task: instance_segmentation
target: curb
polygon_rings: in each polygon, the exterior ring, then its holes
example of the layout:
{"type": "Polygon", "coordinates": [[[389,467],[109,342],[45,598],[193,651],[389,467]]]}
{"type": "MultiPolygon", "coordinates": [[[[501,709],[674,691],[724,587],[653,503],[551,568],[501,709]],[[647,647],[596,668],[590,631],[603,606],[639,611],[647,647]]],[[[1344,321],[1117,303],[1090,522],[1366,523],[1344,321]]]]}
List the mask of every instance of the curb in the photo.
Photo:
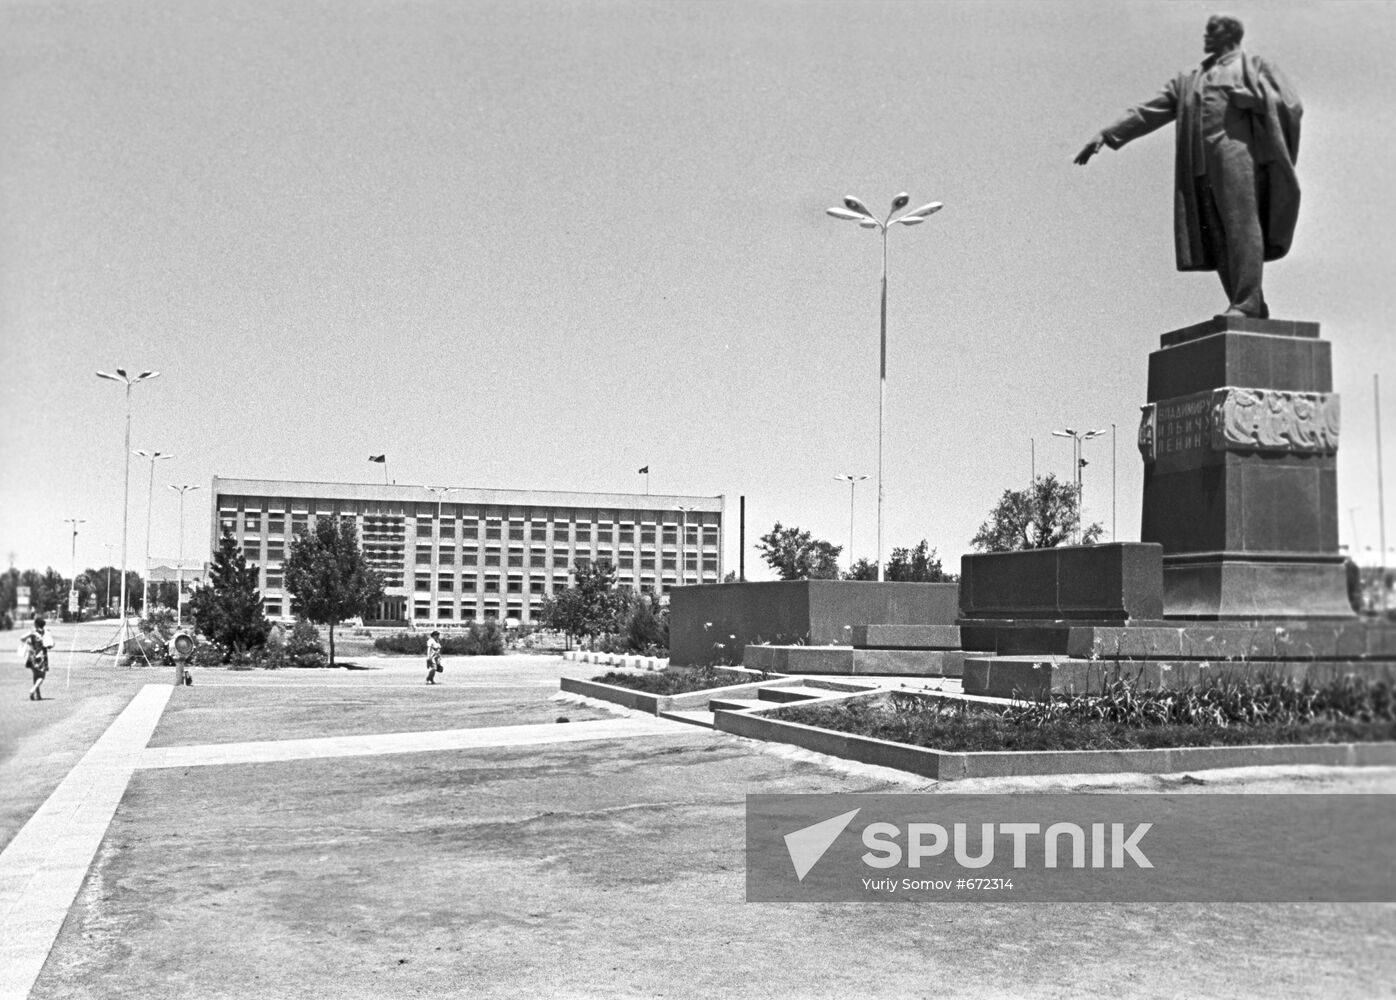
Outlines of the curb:
{"type": "Polygon", "coordinates": [[[939,780],[1040,775],[1118,773],[1169,773],[1206,769],[1279,765],[1396,766],[1396,743],[1356,743],[1300,745],[1262,745],[1231,747],[1195,747],[1123,750],[947,752],[764,718],[761,710],[739,712],[720,709],[714,715],[714,729],[752,739],[784,743],[844,759],[898,769],[939,780]]]}
{"type": "Polygon", "coordinates": [[[563,659],[575,662],[614,666],[629,669],[656,671],[665,669],[669,664],[669,658],[652,657],[630,654],[605,653],[579,650],[568,650],[561,654],[563,659]]]}
{"type": "MultiPolygon", "coordinates": [[[[624,707],[657,715],[664,711],[685,710],[707,710],[710,700],[754,694],[760,688],[799,686],[799,679],[775,677],[767,680],[670,695],[658,695],[592,681],[565,677],[560,680],[562,692],[613,702],[624,707]]],[[[772,702],[772,707],[779,707],[779,703],[772,702]]]]}

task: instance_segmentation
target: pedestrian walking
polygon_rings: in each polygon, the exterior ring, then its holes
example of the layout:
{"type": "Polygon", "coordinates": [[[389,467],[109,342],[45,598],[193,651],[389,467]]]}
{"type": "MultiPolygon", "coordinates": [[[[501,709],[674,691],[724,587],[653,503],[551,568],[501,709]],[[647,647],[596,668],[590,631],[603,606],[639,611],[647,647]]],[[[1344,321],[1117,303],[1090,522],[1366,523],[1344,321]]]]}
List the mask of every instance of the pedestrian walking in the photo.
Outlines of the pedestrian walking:
{"type": "Polygon", "coordinates": [[[53,638],[46,630],[46,620],[42,617],[36,617],[33,628],[21,638],[19,652],[24,658],[25,666],[30,670],[33,683],[29,692],[29,700],[42,700],[41,688],[49,668],[49,652],[54,644],[53,638]]]}
{"type": "Polygon", "coordinates": [[[441,660],[441,647],[439,631],[433,630],[429,635],[427,642],[427,684],[435,684],[435,675],[444,671],[441,660]]]}

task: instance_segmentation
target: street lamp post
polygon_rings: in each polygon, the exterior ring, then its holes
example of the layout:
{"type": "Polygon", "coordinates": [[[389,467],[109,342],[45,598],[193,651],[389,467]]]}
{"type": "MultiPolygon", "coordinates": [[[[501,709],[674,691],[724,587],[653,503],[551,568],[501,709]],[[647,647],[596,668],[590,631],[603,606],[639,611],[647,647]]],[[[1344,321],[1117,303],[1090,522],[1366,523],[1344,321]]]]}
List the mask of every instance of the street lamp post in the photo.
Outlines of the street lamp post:
{"type": "Polygon", "coordinates": [[[153,480],[155,461],[170,459],[175,456],[157,451],[149,452],[142,450],[137,450],[132,453],[150,461],[150,469],[147,510],[147,532],[145,558],[145,573],[143,577],[142,612],[149,614],[149,603],[148,599],[149,585],[151,538],[153,499],[153,480]]]}
{"type": "MultiPolygon", "coordinates": [[[[834,475],[834,479],[848,482],[850,486],[850,518],[849,541],[849,568],[851,573],[854,565],[853,549],[854,529],[854,497],[857,483],[870,478],[865,474],[855,474],[843,473],[834,475]]],[[[879,562],[879,574],[881,569],[879,562]]]]}
{"type": "Polygon", "coordinates": [[[433,576],[432,608],[436,607],[440,574],[439,565],[440,531],[444,497],[450,493],[458,491],[463,488],[451,487],[438,487],[426,486],[423,488],[436,495],[438,500],[438,510],[436,520],[437,529],[434,547],[436,551],[433,561],[435,568],[433,576]]]}
{"type": "Polygon", "coordinates": [[[147,370],[131,378],[123,368],[116,368],[114,374],[99,371],[94,374],[101,378],[124,383],[126,408],[125,422],[124,471],[123,502],[122,559],[120,626],[117,641],[119,650],[124,650],[129,634],[127,615],[127,544],[129,509],[129,475],[131,404],[131,388],[136,383],[159,376],[159,372],[147,370]]]}
{"type": "Polygon", "coordinates": [[[1052,432],[1053,436],[1072,438],[1073,456],[1074,484],[1076,488],[1078,506],[1077,541],[1079,545],[1082,535],[1082,519],[1084,515],[1082,467],[1085,463],[1082,457],[1082,442],[1105,435],[1104,429],[1081,432],[1069,427],[1062,430],[1052,432]]]}
{"type": "Polygon", "coordinates": [[[78,533],[77,524],[86,523],[86,519],[67,518],[63,522],[72,525],[71,534],[72,534],[71,545],[70,605],[72,600],[72,596],[76,591],[76,561],[75,556],[76,540],[78,533]]]}
{"type": "Polygon", "coordinates": [[[176,599],[177,625],[182,623],[182,568],[184,553],[185,522],[184,517],[184,502],[186,493],[201,488],[197,485],[169,485],[170,489],[178,492],[180,501],[179,538],[179,561],[177,565],[177,592],[176,599]]]}
{"type": "Polygon", "coordinates": [[[679,564],[678,580],[682,583],[686,582],[686,548],[687,514],[697,509],[692,506],[677,505],[676,509],[680,511],[682,520],[680,535],[678,560],[679,564]]]}
{"type": "Polygon", "coordinates": [[[110,575],[113,561],[112,550],[114,546],[110,543],[104,543],[108,553],[108,559],[107,576],[105,596],[105,607],[110,608],[111,586],[110,575]]]}
{"type": "Polygon", "coordinates": [[[864,229],[878,229],[882,237],[882,263],[880,325],[879,401],[878,416],[878,499],[877,550],[878,582],[884,579],[882,557],[883,531],[883,429],[886,393],[887,325],[887,235],[891,225],[899,224],[909,226],[920,224],[943,207],[942,203],[932,202],[908,212],[896,219],[891,218],[909,204],[909,195],[903,192],[894,199],[891,210],[885,219],[878,220],[857,197],[847,195],[844,200],[845,208],[828,208],[826,213],[835,218],[856,222],[864,229]]]}

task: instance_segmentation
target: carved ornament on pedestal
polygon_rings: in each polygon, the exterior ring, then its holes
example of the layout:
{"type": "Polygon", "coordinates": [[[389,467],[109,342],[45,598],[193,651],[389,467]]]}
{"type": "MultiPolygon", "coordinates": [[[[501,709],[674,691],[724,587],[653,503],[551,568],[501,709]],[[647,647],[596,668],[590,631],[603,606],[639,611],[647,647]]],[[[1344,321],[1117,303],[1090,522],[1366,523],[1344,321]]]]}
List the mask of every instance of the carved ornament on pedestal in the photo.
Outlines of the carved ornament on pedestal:
{"type": "Polygon", "coordinates": [[[1205,451],[1254,451],[1276,453],[1331,454],[1337,452],[1340,424],[1339,396],[1335,393],[1300,392],[1244,388],[1230,386],[1143,405],[1138,444],[1145,462],[1153,462],[1162,454],[1205,451]]]}

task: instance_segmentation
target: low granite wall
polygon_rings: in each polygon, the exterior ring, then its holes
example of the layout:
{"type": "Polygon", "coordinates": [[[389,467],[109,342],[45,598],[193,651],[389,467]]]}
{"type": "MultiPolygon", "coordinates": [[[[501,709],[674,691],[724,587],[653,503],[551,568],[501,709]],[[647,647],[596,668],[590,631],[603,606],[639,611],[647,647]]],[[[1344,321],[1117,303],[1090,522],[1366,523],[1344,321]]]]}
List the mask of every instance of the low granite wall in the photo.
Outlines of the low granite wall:
{"type": "Polygon", "coordinates": [[[670,593],[670,661],[676,665],[743,663],[744,648],[750,643],[828,645],[851,645],[854,626],[878,624],[907,625],[953,625],[959,613],[959,584],[949,583],[884,583],[859,581],[805,580],[676,587],[670,593]]]}
{"type": "Polygon", "coordinates": [[[1010,552],[964,555],[961,566],[961,609],[964,619],[1065,619],[1115,621],[1161,620],[1163,616],[1163,591],[1162,546],[1151,543],[1114,543],[1010,552]]]}

